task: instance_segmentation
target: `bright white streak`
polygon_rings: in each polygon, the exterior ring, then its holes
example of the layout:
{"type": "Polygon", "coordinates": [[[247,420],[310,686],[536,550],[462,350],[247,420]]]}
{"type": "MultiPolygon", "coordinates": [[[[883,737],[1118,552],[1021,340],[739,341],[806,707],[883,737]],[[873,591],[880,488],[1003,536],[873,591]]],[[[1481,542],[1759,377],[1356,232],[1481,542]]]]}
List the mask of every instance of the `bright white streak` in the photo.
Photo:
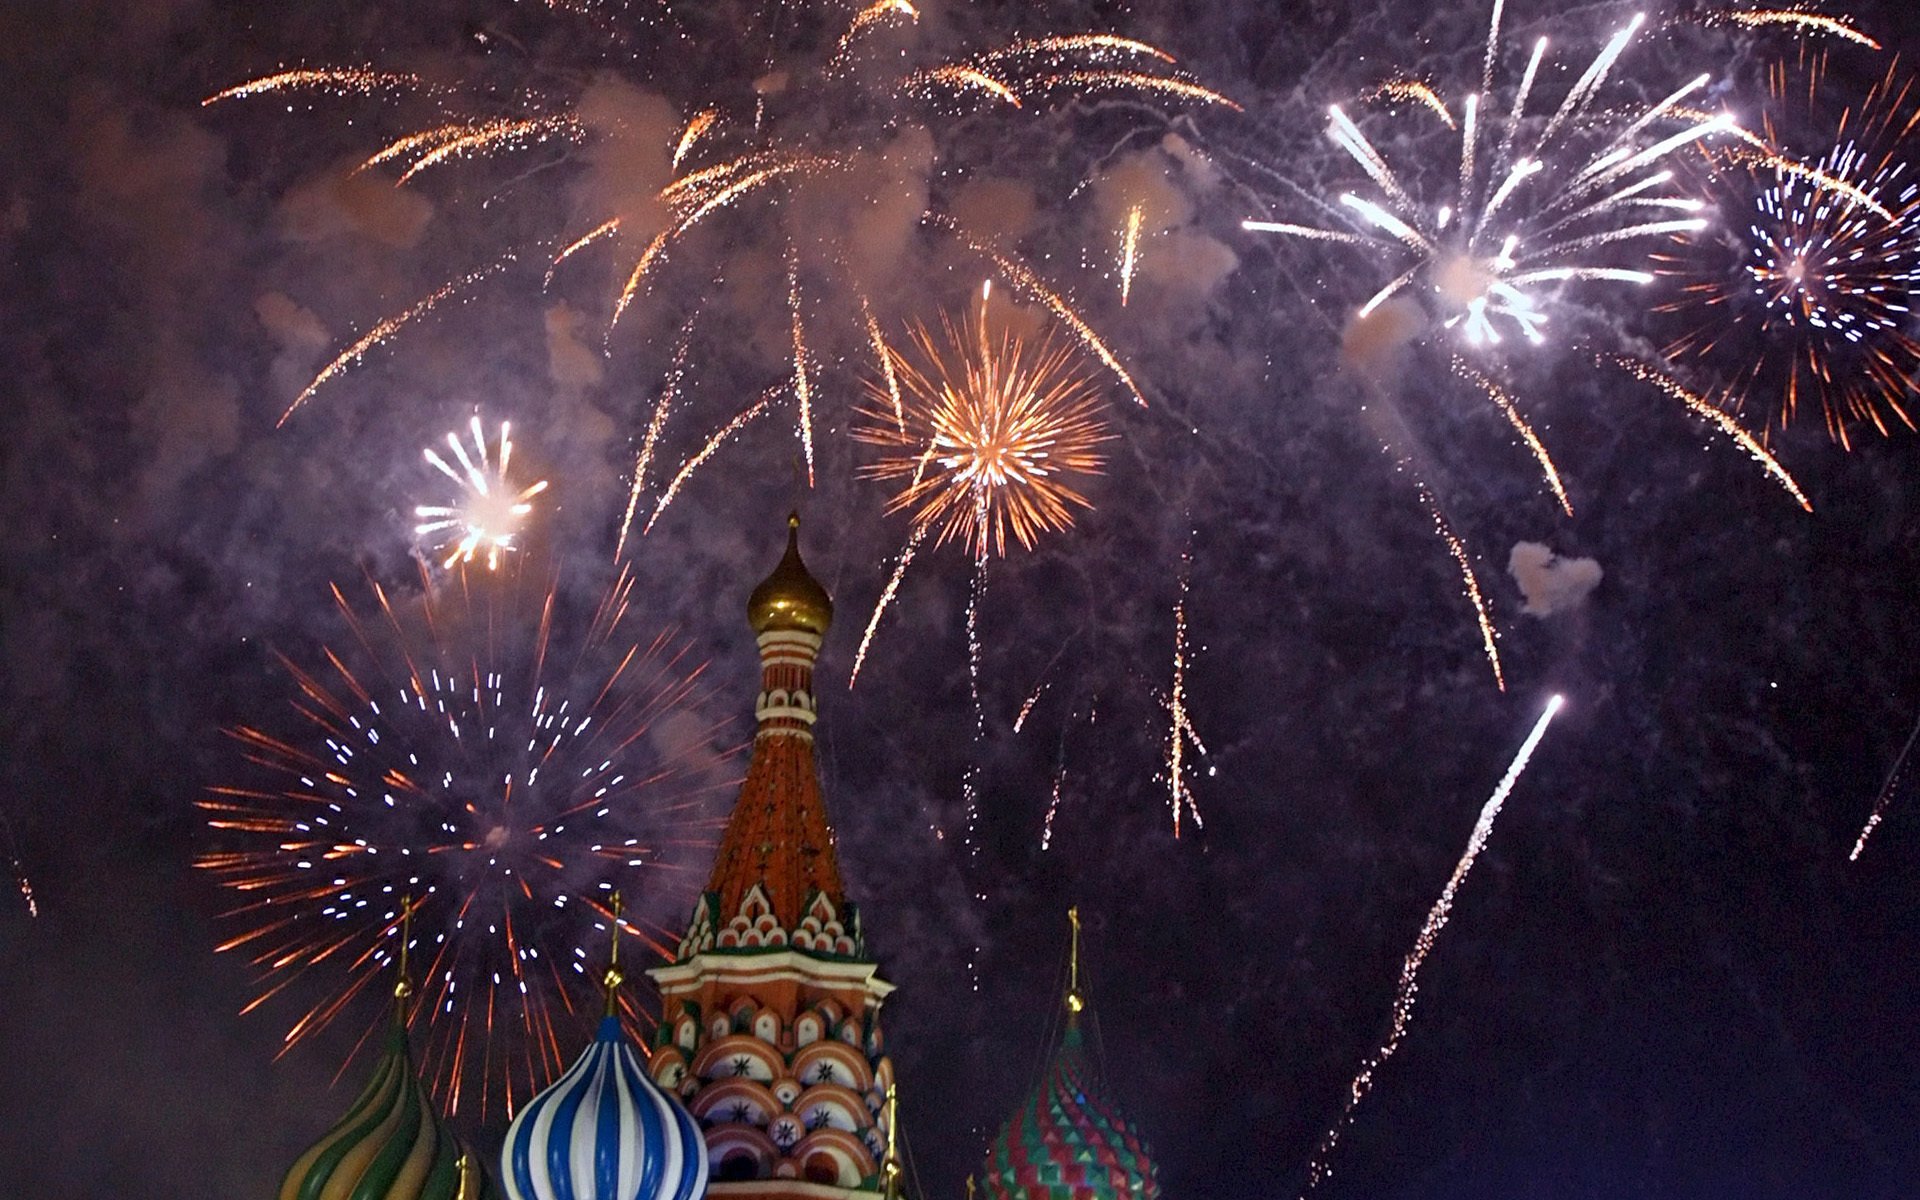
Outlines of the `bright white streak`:
{"type": "Polygon", "coordinates": [[[1418,992],[1418,974],[1449,918],[1458,891],[1486,843],[1497,816],[1564,700],[1558,693],[1551,698],[1480,813],[1461,858],[1429,913],[1414,946],[1403,962],[1393,1004],[1391,1030],[1385,1042],[1366,1059],[1353,1080],[1343,1113],[1323,1138],[1312,1163],[1303,1197],[1332,1174],[1329,1160],[1342,1134],[1351,1124],[1355,1110],[1370,1091],[1377,1070],[1396,1053],[1410,1025],[1418,992]]]}
{"type": "Polygon", "coordinates": [[[1264,221],[1248,219],[1242,221],[1241,226],[1244,231],[1255,232],[1273,232],[1306,239],[1331,241],[1352,244],[1364,244],[1368,239],[1349,233],[1321,229],[1282,222],[1264,221]]]}

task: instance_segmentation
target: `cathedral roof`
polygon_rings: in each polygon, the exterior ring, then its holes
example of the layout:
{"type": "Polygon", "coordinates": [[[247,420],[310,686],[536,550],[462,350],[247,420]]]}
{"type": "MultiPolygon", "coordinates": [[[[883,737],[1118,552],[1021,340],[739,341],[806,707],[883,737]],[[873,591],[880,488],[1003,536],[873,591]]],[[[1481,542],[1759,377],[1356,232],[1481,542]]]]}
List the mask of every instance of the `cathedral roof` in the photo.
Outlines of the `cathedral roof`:
{"type": "Polygon", "coordinates": [[[376,1200],[480,1200],[488,1195],[484,1174],[435,1111],[410,1062],[404,1027],[396,1020],[375,1075],[339,1122],[297,1160],[281,1185],[279,1200],[343,1200],[366,1197],[376,1200]]]}
{"type": "Polygon", "coordinates": [[[989,1148],[983,1180],[986,1194],[996,1200],[1155,1200],[1159,1193],[1156,1168],[1140,1135],[1097,1091],[1092,1067],[1077,1020],[1071,1020],[1060,1048],[1035,1091],[1008,1121],[989,1148]]]}

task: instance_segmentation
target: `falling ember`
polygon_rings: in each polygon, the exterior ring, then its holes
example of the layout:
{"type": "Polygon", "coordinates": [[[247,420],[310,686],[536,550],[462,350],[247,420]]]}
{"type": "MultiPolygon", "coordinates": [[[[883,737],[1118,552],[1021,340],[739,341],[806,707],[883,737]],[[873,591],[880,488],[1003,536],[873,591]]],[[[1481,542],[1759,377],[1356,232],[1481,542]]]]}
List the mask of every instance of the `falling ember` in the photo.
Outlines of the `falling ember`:
{"type": "Polygon", "coordinates": [[[943,216],[935,215],[928,218],[928,222],[953,234],[974,251],[992,260],[1001,272],[1019,289],[1048,308],[1080,341],[1084,347],[1108,368],[1126,388],[1138,405],[1146,407],[1146,399],[1133,379],[1110,349],[1088,324],[1059,294],[1048,288],[1028,267],[987,244],[973,239],[955,222],[943,216]]]}
{"type": "Polygon", "coordinates": [[[1749,28],[1784,27],[1800,34],[1824,34],[1855,43],[1876,51],[1882,49],[1881,43],[1861,31],[1846,19],[1795,9],[1729,10],[1711,13],[1703,21],[1709,25],[1735,25],[1749,28]]]}
{"type": "Polygon", "coordinates": [[[1188,656],[1186,603],[1189,595],[1192,561],[1189,551],[1183,555],[1178,594],[1173,612],[1175,640],[1171,689],[1166,699],[1169,721],[1164,765],[1169,786],[1169,800],[1175,838],[1181,837],[1183,814],[1191,817],[1196,829],[1205,827],[1190,783],[1186,752],[1189,747],[1203,758],[1207,752],[1189,719],[1186,706],[1185,678],[1188,656]]]}
{"type": "Polygon", "coordinates": [[[1906,765],[1920,735],[1920,717],[1914,726],[1878,792],[1872,812],[1862,829],[1849,855],[1849,861],[1857,861],[1864,850],[1869,838],[1882,821],[1889,806],[1904,779],[1906,765]]]}
{"type": "Polygon", "coordinates": [[[1397,1051],[1410,1025],[1419,988],[1418,974],[1450,916],[1456,895],[1485,845],[1498,814],[1557,712],[1563,705],[1563,697],[1554,694],[1549,701],[1491,796],[1484,804],[1463,853],[1441,893],[1431,909],[1411,951],[1404,959],[1393,1003],[1390,1032],[1381,1046],[1369,1055],[1352,1081],[1342,1115],[1322,1138],[1313,1159],[1303,1197],[1332,1174],[1330,1159],[1344,1131],[1351,1125],[1355,1111],[1370,1091],[1378,1071],[1397,1051]]]}
{"type": "Polygon", "coordinates": [[[512,447],[509,424],[500,423],[496,453],[490,457],[480,417],[476,414],[470,420],[472,454],[456,433],[450,432],[445,436],[458,470],[430,446],[422,452],[426,461],[462,489],[458,502],[446,506],[420,505],[414,514],[423,520],[414,531],[447,553],[442,566],[450,569],[455,563],[471,563],[483,552],[488,570],[498,569],[502,555],[514,549],[514,539],[533,510],[532,499],[547,490],[549,482],[543,479],[518,489],[509,476],[512,447]]]}
{"type": "Polygon", "coordinates": [[[287,408],[276,424],[282,425],[323,386],[362,360],[368,352],[386,341],[414,320],[429,313],[442,302],[502,270],[514,260],[514,255],[508,254],[493,263],[451,281],[419,301],[402,313],[383,319],[323,368],[287,408]]]}
{"type": "Polygon", "coordinates": [[[627,503],[620,526],[614,557],[617,562],[624,551],[639,500],[644,488],[648,470],[667,419],[678,400],[698,317],[697,313],[685,322],[679,335],[662,393],[643,437],[642,445],[637,455],[627,503]]]}
{"type": "Polygon", "coordinates": [[[1092,506],[1075,485],[1075,477],[1099,474],[1105,461],[1099,447],[1108,440],[1100,393],[1071,346],[1048,333],[1034,346],[1010,333],[990,334],[984,312],[955,322],[943,316],[939,339],[922,324],[910,329],[910,354],[888,348],[906,405],[904,430],[894,426],[890,410],[878,406],[890,398],[871,382],[854,438],[887,451],[878,461],[860,468],[861,477],[905,481],[887,507],[888,512],[910,511],[915,525],[937,526],[936,545],[963,540],[976,557],[990,550],[1004,556],[1009,536],[1030,551],[1042,534],[1071,527],[1074,511],[1092,506]]]}
{"type": "Polygon", "coordinates": [[[1011,728],[1016,735],[1021,732],[1026,721],[1041,698],[1050,687],[1049,681],[1042,680],[1024,702],[1018,712],[1011,728]]]}
{"type": "Polygon", "coordinates": [[[1126,307],[1128,303],[1136,265],[1138,245],[1143,214],[1143,208],[1137,204],[1129,208],[1121,258],[1121,306],[1126,307]]]}
{"type": "MultiPolygon", "coordinates": [[[[553,1077],[597,1014],[587,956],[598,949],[608,890],[678,905],[716,825],[713,737],[722,724],[704,714],[703,666],[670,632],[635,640],[628,634],[634,579],[624,570],[596,608],[578,609],[525,574],[513,572],[404,598],[371,584],[373,605],[362,611],[333,589],[349,637],[310,668],[282,659],[295,685],[287,718],[229,729],[253,776],[200,799],[214,843],[195,862],[236,895],[224,918],[238,928],[219,948],[242,953],[259,969],[251,1009],[267,1003],[297,978],[326,979],[326,991],[290,1023],[288,1046],[337,1022],[386,1021],[388,1006],[355,998],[385,993],[375,983],[397,953],[400,905],[413,898],[413,961],[425,964],[411,1021],[436,1092],[448,1106],[507,1111],[553,1077]]],[[[662,952],[671,933],[638,920],[634,931],[662,952]]]]}
{"type": "Polygon", "coordinates": [[[764,393],[754,405],[740,413],[714,433],[697,453],[686,461],[659,499],[642,532],[644,537],[670,505],[687,479],[731,438],[749,423],[766,412],[781,392],[777,386],[764,393]]]}
{"type": "Polygon", "coordinates": [[[1682,385],[1670,376],[1632,359],[1617,357],[1611,361],[1636,380],[1649,384],[1685,405],[1690,411],[1711,423],[1739,445],[1789,493],[1804,511],[1811,513],[1813,509],[1811,502],[1782,464],[1768,451],[1764,445],[1723,409],[1682,385]]]}
{"type": "Polygon", "coordinates": [[[883,614],[895,599],[902,580],[930,526],[927,522],[914,525],[907,541],[903,546],[888,580],[879,597],[862,637],[849,675],[848,688],[852,688],[856,682],[883,614]]]}
{"type": "Polygon", "coordinates": [[[1419,80],[1406,79],[1383,82],[1361,95],[1363,101],[1382,100],[1397,103],[1415,103],[1426,107],[1442,120],[1449,129],[1458,129],[1458,124],[1442,99],[1429,84],[1419,80]]]}
{"type": "Polygon", "coordinates": [[[1452,369],[1457,376],[1476,387],[1494,403],[1525,442],[1540,466],[1544,479],[1567,516],[1574,516],[1573,507],[1547,450],[1531,426],[1520,413],[1511,396],[1497,383],[1465,362],[1462,358],[1455,356],[1452,361],[1452,369]]]}
{"type": "Polygon", "coordinates": [[[200,101],[205,107],[227,100],[288,91],[316,91],[334,95],[367,95],[415,90],[422,84],[419,77],[412,74],[380,71],[369,67],[336,67],[330,68],[287,70],[239,84],[211,95],[200,101]]]}
{"type": "Polygon", "coordinates": [[[1416,480],[1417,489],[1437,534],[1447,546],[1462,576],[1465,595],[1473,605],[1484,651],[1500,691],[1505,692],[1504,675],[1496,644],[1497,632],[1492,622],[1466,547],[1442,515],[1436,499],[1424,481],[1416,480]]]}

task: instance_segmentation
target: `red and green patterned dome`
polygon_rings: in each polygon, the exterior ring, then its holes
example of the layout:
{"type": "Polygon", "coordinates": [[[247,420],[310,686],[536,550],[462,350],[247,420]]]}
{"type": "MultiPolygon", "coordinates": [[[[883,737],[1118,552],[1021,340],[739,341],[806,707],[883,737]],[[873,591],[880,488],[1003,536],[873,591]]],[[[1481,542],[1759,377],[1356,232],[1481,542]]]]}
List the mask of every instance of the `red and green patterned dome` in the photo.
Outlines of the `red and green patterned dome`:
{"type": "Polygon", "coordinates": [[[1094,1091],[1091,1065],[1077,1021],[1070,1021],[1061,1046],[1033,1095],[1009,1120],[989,1149],[984,1172],[984,1191],[995,1200],[1154,1200],[1159,1196],[1155,1165],[1140,1134],[1094,1091]]]}

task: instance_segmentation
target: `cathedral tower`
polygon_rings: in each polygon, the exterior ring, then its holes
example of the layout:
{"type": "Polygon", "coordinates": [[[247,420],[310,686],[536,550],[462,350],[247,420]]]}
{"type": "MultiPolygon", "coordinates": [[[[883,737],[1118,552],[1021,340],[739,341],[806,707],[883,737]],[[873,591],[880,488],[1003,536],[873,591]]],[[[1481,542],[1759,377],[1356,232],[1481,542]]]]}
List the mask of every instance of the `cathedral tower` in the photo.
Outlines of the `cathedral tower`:
{"type": "Polygon", "coordinates": [[[711,1165],[710,1196],[764,1200],[856,1198],[884,1191],[891,1062],[885,1057],[878,1020],[881,1003],[892,990],[867,955],[857,909],[845,894],[813,759],[814,662],[832,618],[832,600],[802,564],[794,515],[785,556],[749,598],[748,617],[759,644],[763,680],[755,708],[758,727],[746,776],[721,840],[713,870],[671,964],[649,971],[659,987],[663,1012],[648,1068],[656,1081],[680,1094],[702,1126],[711,1165]]]}

